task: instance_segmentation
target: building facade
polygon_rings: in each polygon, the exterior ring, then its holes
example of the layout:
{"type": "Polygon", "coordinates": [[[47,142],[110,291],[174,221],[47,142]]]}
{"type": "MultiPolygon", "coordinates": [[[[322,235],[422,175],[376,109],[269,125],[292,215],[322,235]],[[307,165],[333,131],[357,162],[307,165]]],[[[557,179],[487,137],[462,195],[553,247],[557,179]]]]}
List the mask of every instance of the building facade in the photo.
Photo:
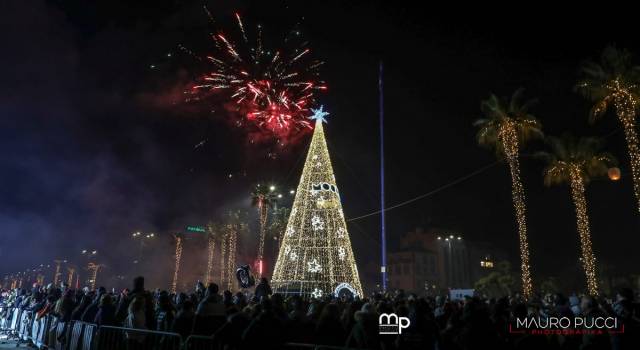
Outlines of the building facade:
{"type": "Polygon", "coordinates": [[[402,289],[422,294],[435,294],[450,289],[462,289],[473,288],[474,282],[490,272],[496,258],[504,259],[504,255],[496,251],[490,244],[479,242],[471,242],[464,238],[461,233],[450,230],[433,228],[428,230],[417,229],[404,235],[400,240],[398,249],[388,253],[388,284],[391,289],[402,289]]]}

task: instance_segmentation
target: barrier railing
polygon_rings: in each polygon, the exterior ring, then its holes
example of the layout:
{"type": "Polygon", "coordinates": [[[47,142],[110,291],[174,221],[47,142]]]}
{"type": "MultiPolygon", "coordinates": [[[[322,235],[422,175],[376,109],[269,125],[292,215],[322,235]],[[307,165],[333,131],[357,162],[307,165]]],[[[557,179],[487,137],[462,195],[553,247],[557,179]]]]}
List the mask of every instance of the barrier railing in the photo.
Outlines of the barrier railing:
{"type": "MultiPolygon", "coordinates": [[[[4,333],[15,337],[22,342],[30,341],[37,349],[68,350],[221,350],[223,345],[212,336],[191,335],[183,340],[179,334],[141,329],[107,326],[98,326],[94,324],[79,321],[61,322],[57,317],[50,315],[38,319],[35,313],[14,308],[5,311],[0,319],[0,330],[4,333]]],[[[330,346],[316,344],[288,343],[281,348],[287,350],[355,350],[346,347],[330,346]]]]}
{"type": "Polygon", "coordinates": [[[117,350],[121,349],[132,350],[169,350],[180,349],[182,344],[182,339],[180,335],[176,333],[163,332],[140,329],[133,329],[120,327],[102,326],[98,328],[97,337],[96,350],[117,350]]]}
{"type": "Polygon", "coordinates": [[[213,350],[222,349],[219,343],[215,340],[213,336],[189,335],[183,345],[183,350],[213,350]]]}
{"type": "Polygon", "coordinates": [[[283,350],[356,350],[358,349],[342,346],[335,346],[318,344],[298,343],[287,343],[283,345],[283,350]]]}

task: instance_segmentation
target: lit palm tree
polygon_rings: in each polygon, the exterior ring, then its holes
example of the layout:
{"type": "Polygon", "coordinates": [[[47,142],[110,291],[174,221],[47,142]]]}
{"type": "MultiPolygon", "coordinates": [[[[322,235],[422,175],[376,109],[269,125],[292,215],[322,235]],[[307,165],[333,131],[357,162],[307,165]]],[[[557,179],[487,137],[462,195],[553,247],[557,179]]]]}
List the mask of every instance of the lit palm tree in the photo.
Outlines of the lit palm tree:
{"type": "Polygon", "coordinates": [[[257,261],[259,266],[258,274],[260,278],[263,271],[260,271],[263,260],[265,238],[267,227],[268,210],[275,202],[277,197],[274,193],[274,186],[266,186],[258,184],[251,193],[252,201],[252,205],[258,208],[260,229],[259,238],[258,257],[257,261]]]}
{"type": "Polygon", "coordinates": [[[517,89],[509,100],[499,98],[492,94],[487,100],[482,101],[481,107],[485,117],[476,121],[474,125],[480,129],[477,135],[478,144],[495,148],[500,157],[504,157],[509,165],[512,179],[512,194],[518,228],[520,253],[521,257],[521,271],[522,285],[524,297],[528,299],[531,295],[532,289],[529,260],[529,252],[526,222],[526,210],[524,190],[520,178],[519,159],[519,149],[528,141],[536,137],[542,137],[541,125],[537,119],[527,111],[532,104],[534,100],[522,101],[523,89],[517,89]]]}
{"type": "MultiPolygon", "coordinates": [[[[204,280],[206,284],[213,282],[213,274],[214,254],[216,241],[221,241],[221,250],[224,244],[223,240],[224,232],[224,226],[219,223],[210,221],[207,225],[207,268],[204,280]]],[[[224,260],[224,257],[221,259],[224,260]]]]}
{"type": "Polygon", "coordinates": [[[277,241],[279,245],[282,241],[283,236],[287,225],[289,216],[291,211],[290,208],[284,207],[275,208],[272,212],[272,221],[269,227],[269,233],[273,239],[277,241]]]}
{"type": "Polygon", "coordinates": [[[172,290],[171,288],[172,293],[176,293],[178,284],[179,274],[184,241],[184,235],[181,233],[175,233],[174,236],[176,247],[174,259],[175,259],[174,264],[174,274],[172,282],[172,290]]]}
{"type": "Polygon", "coordinates": [[[542,152],[538,155],[546,160],[548,164],[544,171],[544,181],[547,186],[555,184],[569,183],[576,212],[577,224],[581,248],[581,260],[586,276],[588,291],[591,295],[598,296],[598,284],[596,276],[596,259],[592,247],[591,238],[585,193],[585,185],[594,177],[605,175],[609,167],[615,163],[615,159],[608,153],[600,152],[601,143],[599,139],[586,137],[578,139],[570,136],[564,136],[563,138],[549,137],[547,140],[552,152],[542,152]]]}
{"type": "Polygon", "coordinates": [[[594,103],[590,113],[591,122],[604,115],[607,110],[614,109],[619,121],[622,125],[625,133],[631,166],[634,191],[638,205],[640,211],[640,147],[636,127],[636,115],[640,99],[640,66],[634,66],[631,61],[631,54],[626,50],[620,50],[613,47],[606,47],[602,54],[600,63],[589,61],[582,65],[581,70],[583,78],[576,86],[577,90],[594,103]]]}
{"type": "MultiPolygon", "coordinates": [[[[228,290],[232,290],[234,272],[236,267],[237,244],[238,236],[241,232],[246,230],[248,226],[245,220],[246,218],[243,212],[236,210],[230,210],[225,216],[225,220],[223,234],[227,244],[227,257],[226,268],[227,277],[226,281],[228,290]]],[[[222,268],[224,271],[224,262],[222,268]]],[[[220,282],[224,284],[224,281],[220,282]]]]}

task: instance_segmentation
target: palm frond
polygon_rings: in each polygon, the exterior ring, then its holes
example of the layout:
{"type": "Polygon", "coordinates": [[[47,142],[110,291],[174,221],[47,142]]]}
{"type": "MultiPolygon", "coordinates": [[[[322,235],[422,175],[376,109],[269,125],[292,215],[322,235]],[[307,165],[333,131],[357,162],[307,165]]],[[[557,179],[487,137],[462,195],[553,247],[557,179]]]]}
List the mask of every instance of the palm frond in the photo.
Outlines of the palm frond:
{"type": "Polygon", "coordinates": [[[517,130],[519,143],[524,144],[530,140],[536,138],[542,138],[541,124],[534,116],[528,113],[528,109],[538,101],[531,99],[523,101],[524,89],[519,87],[509,98],[499,98],[494,94],[490,94],[489,97],[481,102],[481,110],[484,116],[472,124],[480,129],[477,134],[477,140],[480,145],[494,147],[499,155],[503,153],[503,145],[501,145],[500,132],[505,123],[514,123],[517,130]]]}
{"type": "Polygon", "coordinates": [[[602,176],[607,173],[610,166],[616,164],[616,160],[611,154],[600,151],[603,144],[602,140],[594,137],[587,137],[577,138],[565,133],[561,138],[549,136],[546,140],[552,152],[540,152],[542,158],[547,162],[547,166],[544,171],[544,181],[547,186],[570,181],[572,169],[578,169],[585,183],[589,182],[591,178],[602,176]]]}

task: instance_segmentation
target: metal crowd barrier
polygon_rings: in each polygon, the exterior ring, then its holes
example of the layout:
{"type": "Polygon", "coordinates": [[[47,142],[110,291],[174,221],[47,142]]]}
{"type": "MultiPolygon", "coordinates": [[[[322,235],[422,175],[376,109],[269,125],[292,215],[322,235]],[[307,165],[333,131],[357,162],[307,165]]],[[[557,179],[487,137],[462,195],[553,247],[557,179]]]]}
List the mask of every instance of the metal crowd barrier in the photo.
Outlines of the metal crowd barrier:
{"type": "Polygon", "coordinates": [[[298,343],[285,343],[283,349],[284,350],[357,350],[357,349],[345,347],[316,344],[298,343]]]}
{"type": "Polygon", "coordinates": [[[112,350],[116,349],[131,350],[180,350],[182,343],[182,339],[180,335],[176,333],[163,332],[140,329],[133,329],[120,327],[102,326],[98,328],[97,337],[97,342],[95,350],[112,350]]]}
{"type": "MultiPolygon", "coordinates": [[[[20,342],[31,342],[37,349],[66,350],[206,350],[218,350],[222,347],[213,336],[206,336],[192,335],[183,340],[179,334],[175,333],[107,326],[98,327],[97,325],[80,321],[62,322],[55,316],[49,315],[40,318],[33,312],[12,308],[0,314],[0,329],[3,333],[16,338],[20,342]]],[[[314,344],[288,343],[281,348],[285,350],[353,350],[348,348],[314,344]]]]}
{"type": "Polygon", "coordinates": [[[189,335],[183,345],[183,350],[216,350],[221,348],[219,344],[218,345],[213,336],[189,335]]]}

